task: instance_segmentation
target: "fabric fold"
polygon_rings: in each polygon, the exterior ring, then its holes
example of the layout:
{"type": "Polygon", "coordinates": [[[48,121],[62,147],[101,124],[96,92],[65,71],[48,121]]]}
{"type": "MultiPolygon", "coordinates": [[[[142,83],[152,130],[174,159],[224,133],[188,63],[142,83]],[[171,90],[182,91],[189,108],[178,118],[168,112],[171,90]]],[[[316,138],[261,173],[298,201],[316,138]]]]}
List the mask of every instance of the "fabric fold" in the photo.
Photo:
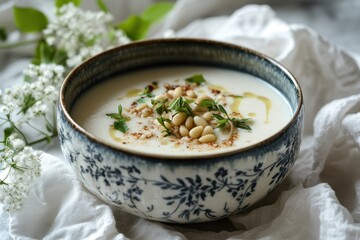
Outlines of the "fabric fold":
{"type": "Polygon", "coordinates": [[[15,239],[119,239],[126,239],[123,235],[118,233],[115,224],[115,220],[111,208],[86,191],[76,177],[70,166],[59,159],[47,154],[43,154],[41,161],[42,167],[42,174],[39,180],[34,183],[21,211],[15,213],[10,216],[10,235],[15,239]]]}

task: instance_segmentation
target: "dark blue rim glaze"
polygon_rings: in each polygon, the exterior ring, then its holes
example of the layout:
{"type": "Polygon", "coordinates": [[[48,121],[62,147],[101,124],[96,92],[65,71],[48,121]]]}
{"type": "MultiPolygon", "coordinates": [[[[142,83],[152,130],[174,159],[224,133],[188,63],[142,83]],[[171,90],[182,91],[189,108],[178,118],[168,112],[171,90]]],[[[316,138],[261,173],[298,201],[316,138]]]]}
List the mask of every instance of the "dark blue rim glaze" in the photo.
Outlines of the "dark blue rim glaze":
{"type": "Polygon", "coordinates": [[[256,60],[261,62],[276,72],[282,74],[296,90],[296,102],[291,102],[286,92],[275,86],[280,91],[287,97],[294,111],[293,116],[289,123],[276,133],[270,137],[258,143],[248,147],[217,154],[215,152],[210,158],[216,161],[220,157],[232,155],[237,155],[248,156],[250,150],[255,150],[260,151],[260,147],[279,144],[279,138],[284,138],[288,129],[296,125],[303,106],[303,96],[299,84],[291,73],[279,63],[273,59],[263,54],[250,49],[235,45],[211,40],[183,38],[177,38],[173,39],[160,39],[140,41],[114,48],[101,53],[89,59],[71,71],[64,81],[60,91],[60,109],[63,111],[64,117],[71,126],[88,140],[105,147],[114,152],[120,151],[124,154],[128,154],[140,157],[149,160],[153,160],[157,161],[161,159],[172,160],[176,162],[180,159],[190,159],[199,161],[201,159],[209,160],[209,156],[177,156],[167,157],[163,155],[149,154],[137,152],[106,143],[95,136],[89,133],[77,124],[70,116],[72,104],[81,93],[84,90],[92,86],[97,82],[115,75],[146,67],[152,67],[168,65],[203,65],[233,69],[251,74],[265,80],[267,76],[262,76],[250,68],[245,65],[241,67],[213,58],[204,59],[204,55],[197,58],[196,54],[183,53],[185,55],[178,58],[179,51],[174,51],[177,53],[176,58],[157,59],[157,61],[143,63],[139,63],[131,57],[127,59],[126,56],[135,55],[140,59],[149,57],[145,51],[153,53],[158,50],[162,51],[162,47],[167,47],[170,51],[174,48],[185,48],[189,47],[189,50],[197,47],[204,50],[208,49],[215,49],[219,52],[228,52],[245,55],[256,60]],[[100,62],[103,65],[109,64],[107,71],[98,71],[90,80],[86,79],[86,75],[91,75],[96,69],[100,62]],[[71,84],[72,79],[80,78],[85,75],[85,81],[80,85],[82,89],[76,89],[71,84]],[[115,60],[119,58],[119,53],[125,56],[119,64],[126,63],[130,64],[122,69],[117,69],[115,60]],[[75,96],[69,97],[65,93],[75,91],[75,96]]]}

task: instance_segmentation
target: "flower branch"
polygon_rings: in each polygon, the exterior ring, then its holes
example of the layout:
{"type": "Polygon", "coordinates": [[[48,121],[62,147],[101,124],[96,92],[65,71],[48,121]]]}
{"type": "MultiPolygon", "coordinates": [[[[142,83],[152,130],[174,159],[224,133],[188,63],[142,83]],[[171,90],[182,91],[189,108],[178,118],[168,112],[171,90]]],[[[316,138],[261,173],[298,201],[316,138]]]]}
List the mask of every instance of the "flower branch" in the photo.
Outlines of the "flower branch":
{"type": "Polygon", "coordinates": [[[23,71],[24,81],[21,85],[16,85],[10,88],[0,90],[0,124],[3,135],[0,144],[0,202],[5,210],[10,212],[20,209],[23,201],[27,194],[32,183],[41,173],[40,159],[42,152],[33,148],[41,142],[50,142],[52,138],[57,137],[56,120],[56,110],[59,94],[59,89],[65,76],[71,69],[90,57],[109,48],[131,42],[145,37],[150,26],[166,14],[171,8],[172,4],[163,2],[154,4],[137,16],[131,16],[120,23],[113,23],[113,17],[102,0],[96,0],[101,11],[95,12],[82,10],[79,6],[82,1],[78,0],[67,1],[55,0],[55,15],[54,19],[48,19],[46,15],[37,9],[18,7],[14,6],[13,11],[17,28],[24,33],[39,33],[39,38],[11,43],[1,42],[6,40],[6,31],[1,27],[0,50],[19,47],[29,44],[36,44],[35,54],[31,64],[23,71]]]}

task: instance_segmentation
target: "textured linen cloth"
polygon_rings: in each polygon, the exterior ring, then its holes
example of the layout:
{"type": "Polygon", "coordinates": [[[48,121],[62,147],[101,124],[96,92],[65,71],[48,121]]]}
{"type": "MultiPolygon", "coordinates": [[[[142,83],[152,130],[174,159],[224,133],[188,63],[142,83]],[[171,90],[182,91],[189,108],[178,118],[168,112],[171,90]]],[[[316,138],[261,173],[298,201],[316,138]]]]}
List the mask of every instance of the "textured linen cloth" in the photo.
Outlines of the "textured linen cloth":
{"type": "Polygon", "coordinates": [[[247,1],[221,1],[209,0],[206,5],[194,0],[177,1],[173,10],[164,21],[153,29],[153,37],[160,36],[168,29],[173,29],[178,37],[199,37],[229,42],[251,48],[269,55],[282,63],[295,75],[303,90],[305,105],[305,130],[299,156],[290,174],[278,188],[249,212],[214,222],[197,224],[182,225],[164,224],[146,220],[124,213],[103,203],[85,190],[59,152],[57,143],[48,147],[47,152],[58,156],[58,158],[48,154],[42,155],[42,177],[34,184],[21,212],[10,215],[0,212],[0,239],[123,239],[242,239],[360,239],[360,72],[359,65],[350,54],[332,45],[312,30],[303,25],[289,25],[277,18],[275,12],[266,5],[250,5],[240,8],[247,1]]]}

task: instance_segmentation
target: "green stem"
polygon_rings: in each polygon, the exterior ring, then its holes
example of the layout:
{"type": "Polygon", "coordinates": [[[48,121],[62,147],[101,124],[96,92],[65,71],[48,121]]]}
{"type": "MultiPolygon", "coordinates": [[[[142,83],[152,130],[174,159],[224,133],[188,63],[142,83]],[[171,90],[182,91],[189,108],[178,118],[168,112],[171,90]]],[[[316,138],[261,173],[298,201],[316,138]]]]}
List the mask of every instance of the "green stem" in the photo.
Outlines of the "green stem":
{"type": "Polygon", "coordinates": [[[56,131],[54,132],[53,133],[53,134],[49,136],[50,135],[48,135],[44,137],[29,143],[27,145],[31,146],[41,142],[46,141],[52,138],[57,137],[58,133],[57,135],[57,131],[56,131]]]}
{"type": "Polygon", "coordinates": [[[36,131],[37,131],[41,134],[45,136],[47,136],[47,133],[38,128],[34,126],[29,122],[26,122],[28,125],[29,126],[36,131]]]}
{"type": "Polygon", "coordinates": [[[15,124],[9,119],[9,121],[11,125],[23,138],[26,144],[27,145],[28,145],[28,141],[26,137],[21,131],[21,130],[17,128],[15,124]]]}
{"type": "Polygon", "coordinates": [[[15,48],[20,47],[37,43],[40,39],[41,41],[41,37],[39,37],[37,38],[28,40],[13,42],[8,43],[0,44],[0,50],[15,48]]]}

